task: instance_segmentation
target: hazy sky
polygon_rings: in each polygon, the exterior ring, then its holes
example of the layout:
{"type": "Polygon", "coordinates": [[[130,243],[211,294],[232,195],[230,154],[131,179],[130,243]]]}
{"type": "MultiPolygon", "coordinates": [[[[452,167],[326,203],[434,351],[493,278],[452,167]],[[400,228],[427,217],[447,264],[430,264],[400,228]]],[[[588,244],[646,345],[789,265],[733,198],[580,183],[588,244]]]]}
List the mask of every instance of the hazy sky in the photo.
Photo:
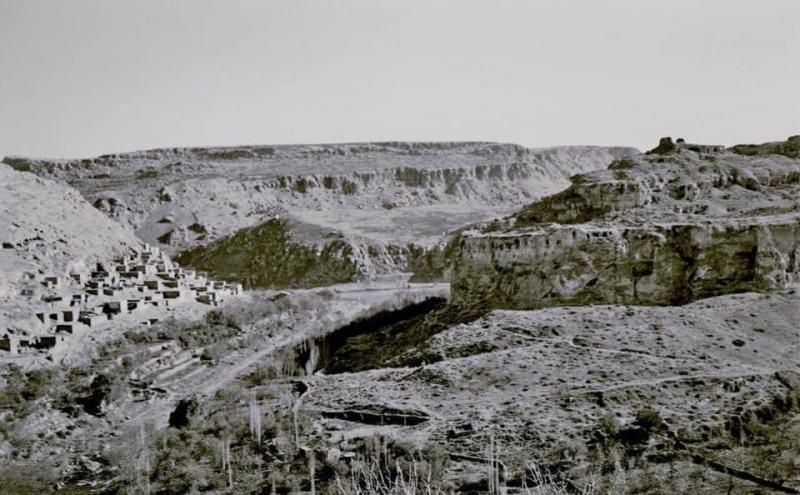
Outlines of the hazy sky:
{"type": "Polygon", "coordinates": [[[74,157],[165,146],[298,143],[385,140],[492,140],[539,146],[566,144],[620,144],[651,148],[662,135],[682,136],[692,141],[724,144],[781,139],[800,132],[800,0],[341,0],[136,0],[0,0],[0,154],[74,157]]]}

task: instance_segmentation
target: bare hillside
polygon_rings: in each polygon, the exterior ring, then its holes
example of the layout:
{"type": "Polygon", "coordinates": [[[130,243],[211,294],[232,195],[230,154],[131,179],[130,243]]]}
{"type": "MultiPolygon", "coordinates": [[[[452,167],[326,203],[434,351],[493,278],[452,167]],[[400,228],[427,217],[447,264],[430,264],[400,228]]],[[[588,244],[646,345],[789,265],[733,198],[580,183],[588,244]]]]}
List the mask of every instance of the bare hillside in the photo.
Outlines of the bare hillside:
{"type": "Polygon", "coordinates": [[[132,230],[119,224],[91,206],[76,190],[57,181],[38,177],[30,173],[16,171],[6,165],[0,165],[0,241],[2,245],[0,252],[0,321],[29,320],[33,318],[30,308],[32,304],[42,304],[40,299],[48,293],[41,283],[42,277],[51,276],[67,279],[71,271],[85,271],[98,261],[104,261],[140,244],[132,230]]]}

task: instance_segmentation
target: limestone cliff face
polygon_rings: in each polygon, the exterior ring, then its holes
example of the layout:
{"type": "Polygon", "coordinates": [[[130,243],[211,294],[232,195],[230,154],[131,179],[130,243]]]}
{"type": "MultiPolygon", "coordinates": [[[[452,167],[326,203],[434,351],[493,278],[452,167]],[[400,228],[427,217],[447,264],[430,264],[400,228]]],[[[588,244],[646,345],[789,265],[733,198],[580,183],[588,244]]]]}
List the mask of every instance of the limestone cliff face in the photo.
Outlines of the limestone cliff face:
{"type": "Polygon", "coordinates": [[[566,305],[601,304],[679,304],[705,297],[751,290],[765,290],[783,287],[789,283],[800,281],[800,216],[771,219],[756,223],[700,224],[663,224],[640,227],[613,227],[565,226],[530,232],[521,232],[505,235],[464,235],[454,264],[452,293],[457,301],[480,299],[490,301],[494,307],[521,309],[566,305]]]}
{"type": "MultiPolygon", "coordinates": [[[[92,204],[116,219],[133,227],[142,240],[161,244],[167,251],[183,249],[231,234],[241,228],[252,227],[277,216],[295,215],[305,222],[336,230],[345,224],[369,237],[375,230],[376,219],[406,217],[403,212],[417,213],[421,209],[453,209],[469,223],[490,218],[495,210],[510,213],[519,205],[567,187],[571,175],[604,168],[615,159],[639,153],[635,149],[579,146],[532,150],[515,144],[483,143],[389,143],[309,145],[214,148],[165,149],[110,155],[80,160],[42,160],[12,157],[3,160],[14,168],[61,179],[79,190],[92,204]],[[353,211],[351,215],[335,214],[344,211],[353,211]]],[[[428,227],[411,239],[440,237],[445,231],[461,226],[424,212],[413,218],[414,227],[428,227]]],[[[372,236],[391,241],[393,236],[372,236]]]]}
{"type": "Polygon", "coordinates": [[[464,232],[451,259],[453,297],[459,301],[481,300],[499,308],[531,309],[550,306],[592,304],[680,304],[701,298],[736,292],[779,288],[800,281],[800,205],[796,202],[800,188],[800,161],[781,156],[745,157],[731,152],[699,153],[683,150],[669,156],[650,156],[616,162],[607,170],[574,177],[571,188],[524,208],[517,214],[481,229],[464,232]]]}
{"type": "Polygon", "coordinates": [[[522,204],[566,188],[572,175],[602,168],[618,158],[639,154],[635,149],[586,146],[533,149],[511,144],[487,143],[414,143],[392,142],[321,145],[247,146],[224,148],[162,149],[77,160],[4,159],[12,167],[63,180],[77,188],[96,208],[134,229],[138,237],[173,254],[181,253],[184,262],[254,286],[303,286],[369,278],[400,272],[415,272],[415,280],[439,280],[445,267],[443,250],[448,234],[459,227],[511,213],[522,204]],[[225,257],[233,261],[226,267],[225,257]]]}

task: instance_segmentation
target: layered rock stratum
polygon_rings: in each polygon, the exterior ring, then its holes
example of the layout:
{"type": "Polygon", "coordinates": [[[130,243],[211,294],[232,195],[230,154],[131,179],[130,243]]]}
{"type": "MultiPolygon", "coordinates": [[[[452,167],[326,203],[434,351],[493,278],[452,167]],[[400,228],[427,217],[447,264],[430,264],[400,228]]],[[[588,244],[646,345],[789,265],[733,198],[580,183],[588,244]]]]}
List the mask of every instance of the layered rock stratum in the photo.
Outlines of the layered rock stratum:
{"type": "Polygon", "coordinates": [[[528,309],[560,305],[605,304],[679,304],[705,297],[737,292],[778,289],[800,280],[800,162],[791,150],[798,140],[796,136],[783,143],[756,146],[731,148],[665,143],[649,154],[615,161],[606,169],[575,176],[569,189],[531,204],[510,217],[464,232],[453,255],[453,293],[456,300],[482,300],[494,307],[528,309]]]}
{"type": "MultiPolygon", "coordinates": [[[[287,286],[264,271],[264,260],[282,259],[284,251],[313,252],[317,263],[332,275],[327,283],[402,271],[417,271],[423,279],[439,278],[443,264],[438,252],[429,253],[453,228],[511,213],[524,203],[565,188],[574,174],[600,169],[615,159],[639,154],[633,148],[608,148],[587,146],[535,149],[509,144],[487,143],[419,143],[391,142],[324,145],[250,146],[219,148],[178,148],[109,155],[79,160],[43,160],[14,157],[4,159],[12,167],[59,179],[77,188],[89,202],[112,218],[132,227],[140,238],[172,253],[190,250],[181,260],[222,276],[261,286],[287,286]],[[257,272],[255,277],[241,277],[241,271],[216,262],[218,252],[247,261],[247,270],[257,272]],[[264,231],[273,230],[277,224],[286,235],[284,244],[259,242],[264,231]]],[[[299,275],[290,285],[311,285],[325,281],[317,277],[299,275]]],[[[295,273],[306,273],[297,266],[295,273]]]]}

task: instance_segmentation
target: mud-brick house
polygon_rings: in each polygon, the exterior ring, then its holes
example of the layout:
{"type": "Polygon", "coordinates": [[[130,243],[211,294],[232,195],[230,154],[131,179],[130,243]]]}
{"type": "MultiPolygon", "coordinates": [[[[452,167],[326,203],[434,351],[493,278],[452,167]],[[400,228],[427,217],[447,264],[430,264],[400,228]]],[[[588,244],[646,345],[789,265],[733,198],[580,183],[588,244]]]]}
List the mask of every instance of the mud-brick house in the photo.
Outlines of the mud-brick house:
{"type": "Polygon", "coordinates": [[[209,290],[206,292],[198,295],[196,299],[199,302],[206,304],[210,304],[216,306],[223,302],[226,290],[209,290]]]}
{"type": "Polygon", "coordinates": [[[105,320],[104,316],[95,312],[95,311],[88,310],[86,311],[81,311],[78,321],[88,326],[95,326],[105,320]]]}
{"type": "Polygon", "coordinates": [[[70,323],[64,323],[60,324],[57,324],[55,328],[55,332],[58,333],[63,333],[72,334],[73,332],[73,325],[70,323]]]}
{"type": "Polygon", "coordinates": [[[17,335],[7,334],[0,338],[0,350],[4,350],[14,355],[18,354],[23,347],[27,347],[29,343],[28,339],[24,339],[17,335]]]}
{"type": "Polygon", "coordinates": [[[66,337],[62,334],[57,334],[55,335],[47,335],[39,336],[35,342],[34,347],[41,349],[54,349],[62,347],[66,341],[66,337]]]}
{"type": "Polygon", "coordinates": [[[55,307],[59,305],[63,304],[64,300],[63,296],[59,295],[43,295],[41,299],[44,303],[48,304],[49,307],[55,307]]]}
{"type": "Polygon", "coordinates": [[[200,303],[210,305],[217,306],[218,304],[216,297],[216,293],[211,292],[209,293],[201,294],[196,297],[196,301],[200,303]]]}
{"type": "Polygon", "coordinates": [[[123,310],[122,305],[120,301],[112,301],[104,303],[103,308],[103,313],[110,315],[120,314],[123,310]]]}
{"type": "Polygon", "coordinates": [[[72,294],[72,298],[70,304],[71,307],[83,305],[88,303],[90,294],[85,293],[72,294]]]}
{"type": "Polygon", "coordinates": [[[119,276],[123,279],[135,282],[136,283],[141,283],[144,279],[144,273],[140,271],[132,270],[131,271],[119,272],[119,276]]]}
{"type": "Polygon", "coordinates": [[[132,265],[127,262],[126,262],[115,265],[114,270],[118,273],[133,271],[132,269],[132,265]]]}
{"type": "Polygon", "coordinates": [[[154,275],[157,273],[157,269],[155,265],[147,264],[140,264],[133,267],[134,271],[137,271],[146,275],[154,275]]]}
{"type": "Polygon", "coordinates": [[[163,298],[169,300],[185,300],[188,294],[188,291],[182,290],[177,288],[175,289],[170,289],[162,291],[163,298]]]}

